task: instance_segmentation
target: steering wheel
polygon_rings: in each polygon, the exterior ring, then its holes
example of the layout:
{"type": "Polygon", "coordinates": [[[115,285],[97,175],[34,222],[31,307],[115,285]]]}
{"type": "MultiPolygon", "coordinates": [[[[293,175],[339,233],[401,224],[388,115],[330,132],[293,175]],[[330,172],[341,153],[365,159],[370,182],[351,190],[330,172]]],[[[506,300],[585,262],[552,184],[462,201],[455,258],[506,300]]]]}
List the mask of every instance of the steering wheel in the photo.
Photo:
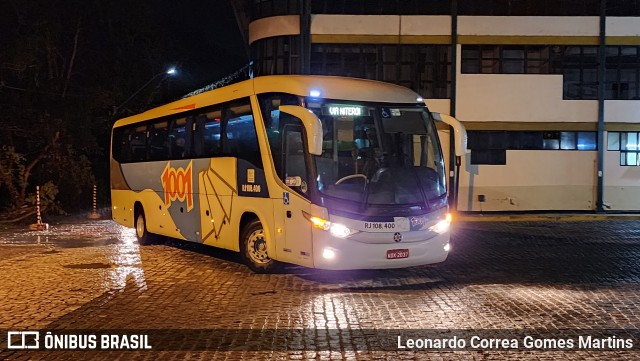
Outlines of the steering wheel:
{"type": "Polygon", "coordinates": [[[364,178],[365,184],[368,180],[368,179],[366,175],[362,174],[353,174],[341,178],[335,182],[335,185],[337,185],[347,180],[357,178],[364,178]]]}

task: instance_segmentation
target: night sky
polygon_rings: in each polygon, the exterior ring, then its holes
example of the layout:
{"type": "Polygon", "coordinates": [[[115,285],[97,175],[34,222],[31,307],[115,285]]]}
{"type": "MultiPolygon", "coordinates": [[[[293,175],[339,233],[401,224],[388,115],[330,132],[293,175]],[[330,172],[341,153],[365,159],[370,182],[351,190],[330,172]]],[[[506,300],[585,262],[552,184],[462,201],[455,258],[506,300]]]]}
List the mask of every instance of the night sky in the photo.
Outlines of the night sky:
{"type": "Polygon", "coordinates": [[[60,208],[69,211],[83,206],[74,201],[91,193],[93,183],[97,183],[105,202],[108,197],[110,129],[115,119],[138,113],[181,97],[233,73],[249,62],[246,47],[229,0],[162,0],[148,1],[126,0],[0,0],[0,130],[0,169],[9,169],[7,178],[0,176],[0,209],[19,209],[25,202],[25,196],[34,191],[35,185],[52,184],[50,195],[56,198],[60,208]],[[163,78],[164,72],[172,66],[177,67],[177,76],[163,78]],[[20,174],[31,162],[35,162],[30,174],[20,174]],[[28,176],[28,182],[21,182],[21,176],[28,176]]]}
{"type": "MultiPolygon", "coordinates": [[[[171,46],[181,50],[174,61],[178,62],[180,72],[172,81],[176,86],[171,92],[187,92],[202,87],[236,71],[248,62],[248,54],[234,15],[232,8],[227,0],[185,0],[181,1],[169,0],[157,1],[157,20],[160,27],[167,29],[166,40],[171,46]]],[[[172,60],[168,58],[168,66],[172,60]]]]}

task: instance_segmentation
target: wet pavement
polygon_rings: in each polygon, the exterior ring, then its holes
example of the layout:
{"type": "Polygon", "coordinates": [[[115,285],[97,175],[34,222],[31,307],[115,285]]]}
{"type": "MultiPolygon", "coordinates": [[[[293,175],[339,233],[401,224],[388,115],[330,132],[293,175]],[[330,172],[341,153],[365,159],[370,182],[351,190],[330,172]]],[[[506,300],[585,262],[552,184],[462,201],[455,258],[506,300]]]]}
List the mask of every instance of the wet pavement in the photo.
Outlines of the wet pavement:
{"type": "Polygon", "coordinates": [[[278,274],[264,275],[250,273],[235,253],[172,240],[140,248],[133,231],[107,220],[53,224],[50,230],[39,232],[0,226],[0,347],[5,348],[7,330],[44,330],[151,334],[155,351],[39,351],[1,350],[0,360],[9,359],[155,359],[279,359],[358,360],[379,359],[638,359],[640,351],[640,221],[618,220],[576,222],[468,222],[455,224],[450,258],[442,264],[398,270],[322,271],[290,266],[278,274]],[[397,337],[404,339],[457,337],[468,342],[473,334],[482,339],[517,339],[520,351],[482,347],[459,350],[398,350],[397,337]],[[523,347],[525,334],[554,339],[592,335],[632,341],[634,350],[625,350],[624,344],[602,350],[596,347],[543,350],[523,347]]]}

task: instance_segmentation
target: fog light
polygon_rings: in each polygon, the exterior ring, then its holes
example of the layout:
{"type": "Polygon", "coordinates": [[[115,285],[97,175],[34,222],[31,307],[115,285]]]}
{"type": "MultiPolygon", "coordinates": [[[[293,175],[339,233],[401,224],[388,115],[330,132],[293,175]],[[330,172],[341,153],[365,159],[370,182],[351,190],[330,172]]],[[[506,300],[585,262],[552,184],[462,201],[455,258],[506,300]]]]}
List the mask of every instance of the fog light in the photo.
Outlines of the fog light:
{"type": "Polygon", "coordinates": [[[450,245],[450,243],[447,243],[444,247],[444,251],[449,252],[451,248],[450,245]]]}
{"type": "Polygon", "coordinates": [[[323,251],[323,255],[322,253],[324,259],[330,260],[335,258],[335,251],[332,251],[334,250],[328,248],[324,248],[323,251]]]}

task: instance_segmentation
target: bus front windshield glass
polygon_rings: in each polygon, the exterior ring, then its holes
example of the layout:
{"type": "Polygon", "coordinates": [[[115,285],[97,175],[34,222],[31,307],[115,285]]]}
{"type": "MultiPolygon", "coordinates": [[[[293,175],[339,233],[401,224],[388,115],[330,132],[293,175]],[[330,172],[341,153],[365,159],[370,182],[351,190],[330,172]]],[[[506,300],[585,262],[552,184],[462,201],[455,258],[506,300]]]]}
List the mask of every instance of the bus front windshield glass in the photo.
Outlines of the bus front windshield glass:
{"type": "Polygon", "coordinates": [[[409,105],[368,104],[333,101],[321,104],[308,103],[309,107],[320,118],[323,128],[323,153],[315,158],[318,187],[321,195],[365,205],[425,205],[429,208],[436,199],[441,201],[446,192],[444,164],[435,127],[426,107],[409,105]]]}

